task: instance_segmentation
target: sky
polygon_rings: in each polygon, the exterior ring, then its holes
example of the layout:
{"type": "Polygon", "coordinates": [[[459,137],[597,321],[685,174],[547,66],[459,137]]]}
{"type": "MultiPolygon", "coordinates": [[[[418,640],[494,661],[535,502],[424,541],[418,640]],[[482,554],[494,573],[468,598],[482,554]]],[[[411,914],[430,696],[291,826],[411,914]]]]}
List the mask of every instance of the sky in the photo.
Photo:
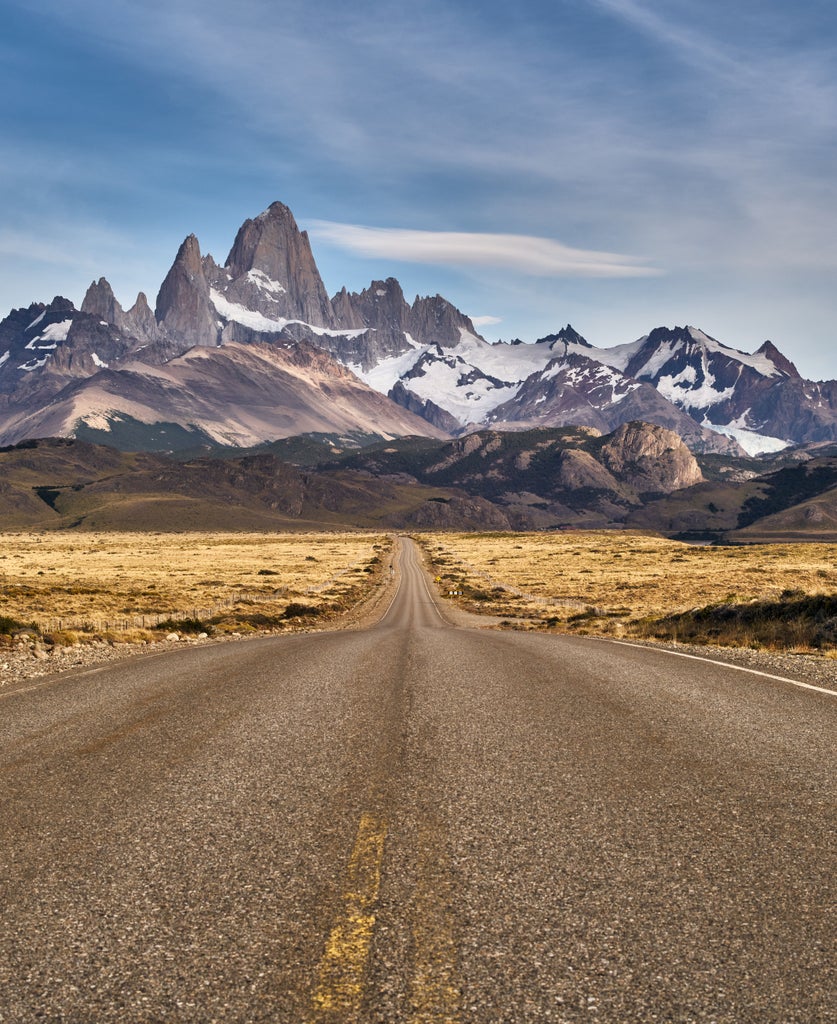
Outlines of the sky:
{"type": "Polygon", "coordinates": [[[769,338],[811,379],[837,378],[837,7],[829,0],[556,0],[353,0],[32,0],[3,0],[0,46],[0,313],[61,294],[80,304],[89,282],[105,275],[126,308],[142,289],[152,302],[182,240],[191,232],[222,263],[241,223],[280,199],[308,233],[328,292],[363,289],[374,279],[397,276],[407,296],[441,294],[474,319],[485,338],[535,340],[570,323],[595,346],[633,341],[658,326],[694,325],[730,346],[750,352],[769,338]]]}

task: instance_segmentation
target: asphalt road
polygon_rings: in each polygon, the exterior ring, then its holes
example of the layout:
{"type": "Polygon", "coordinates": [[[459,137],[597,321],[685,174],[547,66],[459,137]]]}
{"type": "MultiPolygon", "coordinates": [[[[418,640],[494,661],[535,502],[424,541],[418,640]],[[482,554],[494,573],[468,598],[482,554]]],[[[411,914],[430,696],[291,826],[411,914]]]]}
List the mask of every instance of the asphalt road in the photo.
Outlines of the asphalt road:
{"type": "Polygon", "coordinates": [[[598,641],[452,627],[431,598],[413,546],[405,541],[400,591],[385,616],[369,629],[265,639],[151,655],[0,694],[0,1021],[109,1022],[507,1022],[834,1022],[834,696],[715,665],[598,641]]]}

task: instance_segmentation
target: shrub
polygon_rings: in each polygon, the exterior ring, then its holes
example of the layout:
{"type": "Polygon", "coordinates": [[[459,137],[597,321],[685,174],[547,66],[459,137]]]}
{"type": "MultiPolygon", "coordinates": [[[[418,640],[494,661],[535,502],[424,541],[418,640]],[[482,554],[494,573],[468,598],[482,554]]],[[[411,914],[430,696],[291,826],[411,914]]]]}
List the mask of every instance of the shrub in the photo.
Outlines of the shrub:
{"type": "Polygon", "coordinates": [[[320,614],[320,609],[314,606],[310,606],[300,603],[290,602],[283,613],[283,618],[288,619],[309,616],[316,616],[320,614]]]}
{"type": "Polygon", "coordinates": [[[567,623],[574,623],[592,619],[599,617],[599,613],[595,608],[588,606],[584,611],[573,614],[567,618],[567,623]]]}
{"type": "Polygon", "coordinates": [[[783,649],[800,646],[816,649],[837,648],[837,595],[807,595],[797,590],[785,590],[777,601],[763,600],[744,603],[726,603],[708,606],[642,623],[639,628],[642,635],[702,643],[713,642],[735,646],[761,646],[783,649]]]}
{"type": "Polygon", "coordinates": [[[284,616],[260,612],[254,612],[244,615],[240,615],[235,617],[236,624],[244,624],[255,629],[271,629],[279,627],[283,624],[284,616]]]}
{"type": "Polygon", "coordinates": [[[12,635],[18,632],[40,633],[39,627],[34,623],[24,623],[12,617],[4,615],[0,615],[0,634],[12,635]]]}
{"type": "Polygon", "coordinates": [[[67,630],[57,630],[43,637],[45,643],[58,647],[65,647],[78,645],[80,641],[79,635],[75,631],[67,630]]]}
{"type": "Polygon", "coordinates": [[[213,630],[211,625],[199,619],[195,618],[173,619],[169,618],[157,624],[154,628],[159,631],[174,632],[190,634],[210,633],[213,630]]]}

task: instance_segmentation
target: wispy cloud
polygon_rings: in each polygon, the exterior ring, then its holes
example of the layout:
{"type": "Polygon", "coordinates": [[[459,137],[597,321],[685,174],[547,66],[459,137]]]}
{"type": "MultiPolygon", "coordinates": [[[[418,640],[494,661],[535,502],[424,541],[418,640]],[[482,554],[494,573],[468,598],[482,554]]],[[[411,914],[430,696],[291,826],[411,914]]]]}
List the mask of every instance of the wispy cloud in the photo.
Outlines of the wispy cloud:
{"type": "Polygon", "coordinates": [[[700,31],[666,18],[650,8],[634,0],[590,0],[594,6],[602,9],[663,45],[676,50],[681,58],[692,64],[698,65],[704,70],[710,70],[739,80],[750,75],[750,69],[733,58],[719,43],[700,31]]]}
{"type": "Polygon", "coordinates": [[[77,268],[81,265],[82,270],[93,272],[96,268],[90,257],[79,255],[77,241],[75,245],[71,246],[51,238],[45,239],[36,235],[14,230],[2,229],[0,233],[0,256],[9,257],[41,264],[77,268]]]}
{"type": "Polygon", "coordinates": [[[501,268],[519,273],[548,277],[622,278],[656,276],[660,271],[647,265],[648,261],[638,257],[574,248],[550,239],[527,235],[429,231],[392,228],[380,228],[316,220],[310,222],[310,232],[315,238],[360,255],[427,264],[459,267],[476,266],[501,268]]]}
{"type": "MultiPolygon", "coordinates": [[[[745,97],[753,104],[750,114],[761,111],[760,117],[781,118],[792,110],[795,123],[787,123],[788,130],[804,129],[805,123],[825,127],[824,113],[832,129],[835,92],[833,69],[833,47],[818,38],[811,10],[767,4],[749,11],[746,6],[724,5],[727,21],[721,22],[706,5],[675,4],[660,13],[660,6],[637,0],[587,0],[591,7],[602,11],[640,33],[705,78],[715,78],[730,90],[725,99],[745,97]],[[791,41],[807,18],[812,18],[808,32],[791,41]]],[[[740,116],[739,99],[733,111],[734,116],[740,116]]]]}

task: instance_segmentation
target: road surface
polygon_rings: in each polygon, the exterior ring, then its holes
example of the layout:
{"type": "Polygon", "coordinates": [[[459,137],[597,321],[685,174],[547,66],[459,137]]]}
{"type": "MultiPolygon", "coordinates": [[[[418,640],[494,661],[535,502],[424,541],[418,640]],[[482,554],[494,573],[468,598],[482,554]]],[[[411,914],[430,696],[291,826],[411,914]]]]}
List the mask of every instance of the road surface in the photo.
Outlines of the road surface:
{"type": "Polygon", "coordinates": [[[374,627],[177,650],[61,677],[0,695],[0,1022],[108,1022],[491,1022],[825,1022],[837,1020],[834,999],[834,696],[719,666],[600,641],[450,626],[431,595],[414,546],[404,541],[397,597],[374,627]]]}

